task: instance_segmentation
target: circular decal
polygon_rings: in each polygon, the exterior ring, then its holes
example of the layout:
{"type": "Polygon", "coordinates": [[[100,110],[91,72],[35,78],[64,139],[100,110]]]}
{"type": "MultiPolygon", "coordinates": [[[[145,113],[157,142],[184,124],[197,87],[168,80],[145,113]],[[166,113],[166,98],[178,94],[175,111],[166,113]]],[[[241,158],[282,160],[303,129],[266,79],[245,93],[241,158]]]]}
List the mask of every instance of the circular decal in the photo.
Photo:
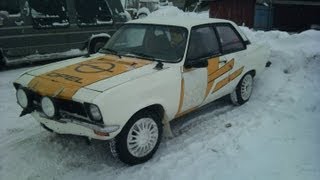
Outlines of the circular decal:
{"type": "Polygon", "coordinates": [[[114,69],[115,65],[115,64],[108,62],[92,62],[94,63],[83,64],[77,65],[79,66],[75,68],[75,71],[82,73],[94,73],[109,72],[113,73],[112,69],[114,69]]]}

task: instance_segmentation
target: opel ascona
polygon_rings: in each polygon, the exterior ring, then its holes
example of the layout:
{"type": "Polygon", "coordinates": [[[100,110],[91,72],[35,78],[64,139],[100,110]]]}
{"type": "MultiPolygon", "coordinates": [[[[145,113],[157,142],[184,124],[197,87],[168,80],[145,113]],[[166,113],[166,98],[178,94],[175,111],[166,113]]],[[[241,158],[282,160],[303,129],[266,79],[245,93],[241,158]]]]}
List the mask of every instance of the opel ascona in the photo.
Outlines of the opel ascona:
{"type": "Polygon", "coordinates": [[[33,69],[20,76],[14,83],[18,104],[23,108],[22,115],[30,114],[45,128],[60,134],[72,134],[100,140],[110,140],[112,152],[124,163],[133,164],[143,163],[152,157],[159,145],[164,130],[169,130],[170,121],[224,96],[229,95],[233,103],[240,105],[248,101],[253,90],[253,79],[263,71],[267,63],[269,51],[266,47],[252,44],[234,23],[226,20],[216,19],[203,19],[187,17],[157,18],[150,17],[140,20],[135,20],[127,23],[117,31],[99,53],[90,56],[72,59],[33,69]]]}

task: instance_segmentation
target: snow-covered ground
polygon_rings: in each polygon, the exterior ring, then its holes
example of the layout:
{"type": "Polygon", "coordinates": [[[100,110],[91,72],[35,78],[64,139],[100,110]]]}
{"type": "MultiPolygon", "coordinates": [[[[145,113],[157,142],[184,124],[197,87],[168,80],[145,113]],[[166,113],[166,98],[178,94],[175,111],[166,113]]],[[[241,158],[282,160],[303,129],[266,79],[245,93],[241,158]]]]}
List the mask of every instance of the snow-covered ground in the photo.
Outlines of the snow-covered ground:
{"type": "Polygon", "coordinates": [[[28,68],[0,72],[0,180],[26,179],[30,180],[57,179],[128,179],[151,180],[155,179],[190,180],[199,179],[252,180],[256,179],[275,180],[318,180],[320,176],[320,74],[320,32],[311,30],[298,34],[290,35],[284,32],[274,31],[268,32],[254,31],[241,27],[253,43],[262,43],[270,45],[272,50],[270,60],[273,64],[255,81],[253,94],[249,102],[242,106],[235,107],[223,100],[214,103],[173,123],[173,129],[176,137],[169,139],[164,139],[153,159],[143,164],[131,167],[127,166],[112,158],[107,143],[95,140],[90,147],[82,137],[54,135],[44,130],[29,116],[18,118],[21,108],[16,104],[15,93],[12,83],[17,76],[28,68]],[[227,128],[229,122],[232,126],[227,128]]]}

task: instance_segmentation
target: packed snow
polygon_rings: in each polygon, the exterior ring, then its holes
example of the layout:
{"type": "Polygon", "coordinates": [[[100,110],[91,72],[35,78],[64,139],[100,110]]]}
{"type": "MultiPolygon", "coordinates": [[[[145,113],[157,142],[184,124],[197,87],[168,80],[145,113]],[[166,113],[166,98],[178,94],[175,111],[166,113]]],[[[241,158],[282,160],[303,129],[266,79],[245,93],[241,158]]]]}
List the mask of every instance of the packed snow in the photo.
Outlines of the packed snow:
{"type": "MultiPolygon", "coordinates": [[[[0,72],[0,112],[1,116],[0,127],[0,179],[28,179],[32,180],[55,179],[117,179],[158,180],[169,179],[176,180],[213,179],[278,180],[286,179],[295,180],[318,180],[320,176],[320,143],[319,139],[320,111],[320,31],[310,30],[297,34],[289,34],[285,32],[275,31],[266,32],[260,31],[254,31],[242,26],[243,30],[253,44],[260,43],[269,45],[272,51],[270,58],[272,66],[266,69],[260,78],[255,79],[254,90],[250,101],[242,106],[236,107],[232,105],[224,99],[218,101],[173,123],[173,130],[175,137],[171,139],[163,139],[159,149],[151,160],[143,164],[130,167],[121,163],[112,157],[106,142],[100,141],[93,141],[92,145],[88,146],[84,138],[50,133],[41,128],[30,116],[18,117],[22,109],[16,104],[15,92],[12,83],[21,73],[29,68],[10,70],[0,72]]],[[[169,13],[186,15],[181,12],[171,9],[169,13]]]]}

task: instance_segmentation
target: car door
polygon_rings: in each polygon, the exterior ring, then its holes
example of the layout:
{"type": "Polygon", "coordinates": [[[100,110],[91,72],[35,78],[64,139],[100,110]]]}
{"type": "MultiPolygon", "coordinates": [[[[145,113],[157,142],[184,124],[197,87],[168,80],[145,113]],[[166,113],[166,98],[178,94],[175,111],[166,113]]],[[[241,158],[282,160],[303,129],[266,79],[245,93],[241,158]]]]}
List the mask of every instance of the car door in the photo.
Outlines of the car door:
{"type": "Polygon", "coordinates": [[[245,62],[245,52],[246,46],[243,40],[236,29],[231,24],[227,23],[221,23],[214,25],[218,36],[222,54],[220,57],[220,62],[224,64],[221,68],[222,71],[228,75],[222,78],[218,79],[217,80],[212,91],[212,94],[216,99],[232,92],[236,85],[236,79],[241,77],[242,72],[243,73],[245,62]]]}
{"type": "Polygon", "coordinates": [[[206,99],[212,88],[213,83],[211,82],[209,78],[215,70],[216,71],[219,67],[219,58],[220,50],[216,35],[212,25],[203,25],[192,28],[190,36],[189,46],[186,59],[185,66],[182,71],[182,92],[181,97],[182,101],[179,108],[178,115],[191,111],[196,108],[202,105],[205,99],[206,99]]]}

